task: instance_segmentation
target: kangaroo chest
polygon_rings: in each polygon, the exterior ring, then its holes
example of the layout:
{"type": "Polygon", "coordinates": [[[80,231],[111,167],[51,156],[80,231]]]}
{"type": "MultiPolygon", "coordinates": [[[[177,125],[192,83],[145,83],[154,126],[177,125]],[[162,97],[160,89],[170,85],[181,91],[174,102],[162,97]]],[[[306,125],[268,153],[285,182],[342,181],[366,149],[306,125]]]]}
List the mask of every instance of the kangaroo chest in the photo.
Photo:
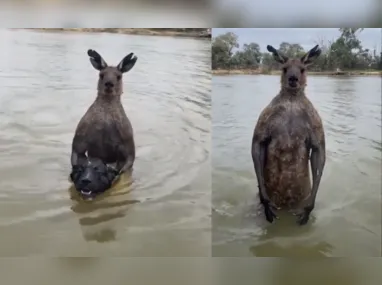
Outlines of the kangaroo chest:
{"type": "Polygon", "coordinates": [[[90,155],[101,158],[105,161],[112,162],[117,160],[120,155],[120,149],[125,146],[129,131],[129,127],[130,125],[124,112],[117,112],[113,114],[108,113],[108,114],[103,113],[95,115],[87,132],[87,148],[90,155]]]}

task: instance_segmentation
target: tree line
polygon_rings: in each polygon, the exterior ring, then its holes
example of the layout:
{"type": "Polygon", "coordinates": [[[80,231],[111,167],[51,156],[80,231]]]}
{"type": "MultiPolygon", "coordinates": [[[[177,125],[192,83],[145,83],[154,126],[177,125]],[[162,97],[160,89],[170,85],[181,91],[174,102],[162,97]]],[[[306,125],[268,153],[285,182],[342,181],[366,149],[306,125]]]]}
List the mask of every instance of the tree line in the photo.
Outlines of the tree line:
{"type": "MultiPolygon", "coordinates": [[[[317,42],[322,50],[321,55],[309,69],[313,71],[332,71],[337,69],[344,70],[382,70],[382,51],[378,55],[376,51],[363,48],[361,41],[357,38],[363,30],[362,28],[340,28],[341,35],[335,40],[326,42],[320,38],[317,42]]],[[[255,70],[260,69],[264,71],[274,70],[279,68],[278,64],[274,61],[272,56],[269,52],[261,53],[260,46],[256,43],[247,43],[240,47],[238,41],[238,36],[232,32],[228,32],[213,38],[212,43],[212,69],[226,69],[230,70],[235,69],[246,69],[255,70]]],[[[300,44],[294,43],[282,42],[278,49],[284,54],[289,57],[300,57],[306,52],[300,44]]]]}

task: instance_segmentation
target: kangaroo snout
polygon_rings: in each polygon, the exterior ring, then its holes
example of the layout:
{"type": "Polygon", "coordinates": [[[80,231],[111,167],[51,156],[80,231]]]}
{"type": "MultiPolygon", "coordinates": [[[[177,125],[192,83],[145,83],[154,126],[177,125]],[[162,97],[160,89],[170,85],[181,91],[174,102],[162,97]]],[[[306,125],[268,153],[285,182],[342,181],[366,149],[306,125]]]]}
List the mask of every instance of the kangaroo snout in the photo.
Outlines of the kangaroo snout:
{"type": "Polygon", "coordinates": [[[289,84],[291,87],[296,87],[299,80],[297,76],[293,75],[288,78],[289,84]]]}
{"type": "Polygon", "coordinates": [[[114,87],[114,83],[110,81],[106,81],[108,82],[105,82],[105,87],[109,88],[113,88],[114,87]]]}

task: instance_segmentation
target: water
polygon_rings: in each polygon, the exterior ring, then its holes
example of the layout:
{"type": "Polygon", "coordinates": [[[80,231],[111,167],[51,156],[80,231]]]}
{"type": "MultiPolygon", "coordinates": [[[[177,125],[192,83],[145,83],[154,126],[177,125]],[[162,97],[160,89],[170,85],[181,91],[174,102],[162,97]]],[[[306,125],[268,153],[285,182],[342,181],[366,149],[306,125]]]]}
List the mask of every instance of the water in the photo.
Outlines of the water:
{"type": "Polygon", "coordinates": [[[247,285],[253,284],[266,285],[302,285],[306,284],[319,285],[336,285],[340,284],[355,285],[374,285],[381,284],[382,276],[381,268],[382,260],[374,258],[340,259],[336,258],[307,260],[272,258],[202,258],[180,257],[176,258],[4,258],[0,259],[0,272],[3,284],[28,284],[32,285],[51,284],[88,284],[101,285],[105,284],[116,285],[125,284],[126,280],[135,285],[141,285],[156,284],[161,285],[176,284],[193,285],[197,284],[208,285],[230,285],[234,284],[247,285]]]}
{"type": "Polygon", "coordinates": [[[382,263],[380,259],[372,258],[358,258],[354,259],[338,258],[328,258],[324,259],[316,258],[311,259],[307,258],[300,259],[298,258],[233,258],[215,258],[212,264],[213,272],[217,284],[225,285],[238,284],[238,279],[241,285],[257,284],[262,285],[301,285],[305,284],[318,285],[326,284],[329,285],[346,284],[353,285],[375,285],[380,284],[382,277],[380,269],[382,263]]]}
{"type": "Polygon", "coordinates": [[[240,75],[238,76],[214,76],[212,80],[213,91],[212,112],[212,150],[213,256],[288,256],[311,257],[327,256],[368,257],[381,255],[381,77],[329,77],[311,76],[308,80],[307,95],[316,107],[322,117],[326,134],[327,152],[327,160],[311,222],[302,228],[296,225],[294,216],[282,216],[275,224],[269,225],[262,216],[262,209],[258,204],[256,179],[251,154],[251,142],[254,128],[260,112],[279,91],[279,76],[250,76],[240,75]]]}
{"type": "Polygon", "coordinates": [[[0,259],[0,273],[2,277],[2,284],[17,285],[26,284],[30,285],[53,284],[61,285],[72,284],[88,284],[101,285],[105,284],[116,285],[126,284],[127,280],[129,284],[140,285],[147,285],[156,284],[160,285],[177,284],[191,285],[200,284],[206,285],[211,284],[209,277],[210,273],[209,258],[198,257],[148,258],[72,258],[6,258],[0,259]]]}
{"type": "Polygon", "coordinates": [[[209,151],[210,147],[210,44],[209,40],[110,34],[64,33],[51,33],[16,30],[1,30],[0,75],[1,94],[0,99],[0,256],[209,256],[211,239],[210,206],[210,193],[211,183],[209,151]],[[124,76],[123,104],[134,129],[137,155],[132,177],[124,176],[118,184],[105,195],[90,203],[77,199],[69,181],[71,143],[77,123],[95,98],[98,73],[91,65],[86,52],[89,48],[97,50],[109,64],[117,64],[127,53],[134,52],[138,57],[137,65],[124,76]]]}

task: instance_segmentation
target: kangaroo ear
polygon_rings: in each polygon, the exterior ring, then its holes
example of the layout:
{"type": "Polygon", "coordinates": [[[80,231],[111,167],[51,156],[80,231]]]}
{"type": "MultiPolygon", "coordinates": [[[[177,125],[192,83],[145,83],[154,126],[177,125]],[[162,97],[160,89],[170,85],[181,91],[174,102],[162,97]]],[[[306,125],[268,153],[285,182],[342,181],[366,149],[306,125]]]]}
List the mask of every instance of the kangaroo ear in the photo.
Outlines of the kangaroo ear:
{"type": "Polygon", "coordinates": [[[122,59],[120,63],[118,64],[117,68],[123,73],[127,72],[132,69],[135,64],[137,60],[137,57],[132,54],[134,53],[130,53],[122,59]]]}
{"type": "Polygon", "coordinates": [[[316,46],[309,51],[300,58],[302,59],[300,59],[303,64],[308,65],[312,64],[320,55],[321,54],[321,50],[317,44],[316,46]]]}
{"type": "Polygon", "coordinates": [[[286,56],[282,54],[278,51],[272,46],[271,45],[267,45],[267,50],[273,54],[273,58],[278,62],[282,64],[286,63],[288,61],[288,57],[286,57],[286,56]]]}
{"type": "Polygon", "coordinates": [[[88,56],[90,57],[90,61],[93,67],[98,70],[100,71],[107,67],[108,66],[104,59],[103,59],[99,53],[94,50],[90,49],[87,52],[88,56]]]}

